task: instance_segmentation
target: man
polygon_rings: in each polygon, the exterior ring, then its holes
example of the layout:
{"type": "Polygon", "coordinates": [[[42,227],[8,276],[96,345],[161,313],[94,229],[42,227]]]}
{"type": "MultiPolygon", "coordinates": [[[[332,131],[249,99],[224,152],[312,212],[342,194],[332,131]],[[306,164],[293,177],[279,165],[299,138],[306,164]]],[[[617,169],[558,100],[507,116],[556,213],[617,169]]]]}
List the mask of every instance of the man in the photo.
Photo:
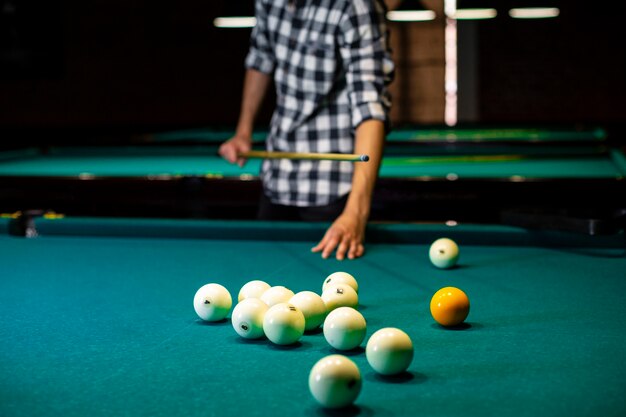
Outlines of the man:
{"type": "Polygon", "coordinates": [[[285,159],[264,161],[261,175],[264,191],[260,202],[259,219],[333,221],[323,238],[312,250],[327,258],[335,251],[338,260],[363,256],[365,229],[370,212],[372,194],[381,161],[390,105],[387,86],[392,80],[394,67],[388,47],[388,36],[384,15],[386,8],[382,0],[256,0],[256,25],[252,32],[250,49],[245,62],[247,68],[240,114],[235,135],[220,147],[220,154],[230,162],[242,165],[246,162],[238,154],[250,150],[254,120],[273,75],[277,100],[266,143],[269,151],[367,154],[370,158],[369,162],[310,161],[285,159]]]}

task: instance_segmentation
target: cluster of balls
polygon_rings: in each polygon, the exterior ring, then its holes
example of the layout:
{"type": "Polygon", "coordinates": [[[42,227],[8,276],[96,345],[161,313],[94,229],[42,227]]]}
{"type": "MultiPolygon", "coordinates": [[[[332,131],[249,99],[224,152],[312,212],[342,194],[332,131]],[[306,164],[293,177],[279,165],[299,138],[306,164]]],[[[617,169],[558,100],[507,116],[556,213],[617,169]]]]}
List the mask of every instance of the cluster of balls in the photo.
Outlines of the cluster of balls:
{"type": "MultiPolygon", "coordinates": [[[[311,291],[294,292],[283,286],[272,286],[261,280],[249,281],[238,292],[238,304],[232,309],[231,320],[232,326],[239,336],[249,339],[265,338],[278,345],[289,345],[298,342],[306,331],[312,331],[322,326],[325,339],[336,350],[347,351],[357,348],[365,339],[367,327],[365,318],[358,310],[358,282],[353,276],[345,272],[334,272],[323,281],[321,296],[311,291]]],[[[361,390],[361,374],[357,365],[349,358],[340,354],[333,354],[320,359],[312,368],[309,375],[309,390],[318,403],[327,408],[340,408],[354,403],[361,390]]],[[[374,371],[382,375],[397,375],[407,370],[413,359],[413,345],[409,336],[400,329],[389,327],[375,331],[367,342],[365,352],[367,361],[374,371]]],[[[200,287],[194,297],[194,309],[201,319],[207,321],[219,321],[225,319],[232,307],[232,299],[228,290],[220,284],[211,283],[200,287]]],[[[445,326],[453,326],[465,320],[469,311],[469,300],[464,314],[463,305],[450,295],[457,288],[447,287],[438,291],[431,301],[431,311],[436,321],[445,326]]],[[[458,246],[454,255],[457,259],[445,261],[446,255],[441,253],[441,247],[433,248],[441,239],[431,245],[431,260],[436,267],[445,268],[453,266],[458,258],[458,246]]],[[[446,248],[446,254],[452,253],[446,248]]]]}

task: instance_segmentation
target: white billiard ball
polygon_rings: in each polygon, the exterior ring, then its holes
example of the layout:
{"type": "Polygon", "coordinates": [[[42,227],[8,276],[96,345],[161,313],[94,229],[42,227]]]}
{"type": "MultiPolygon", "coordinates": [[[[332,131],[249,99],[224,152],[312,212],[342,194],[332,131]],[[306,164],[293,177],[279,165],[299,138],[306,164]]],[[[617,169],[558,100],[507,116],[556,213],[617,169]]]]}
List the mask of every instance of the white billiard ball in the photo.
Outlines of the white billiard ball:
{"type": "Polygon", "coordinates": [[[255,339],[260,338],[264,336],[263,325],[264,316],[269,308],[264,302],[257,298],[246,298],[236,305],[231,316],[231,321],[234,329],[242,338],[255,339]]]}
{"type": "Polygon", "coordinates": [[[209,321],[218,321],[224,319],[227,315],[232,305],[232,299],[228,290],[222,285],[214,283],[210,283],[199,288],[195,294],[193,303],[195,311],[202,320],[209,321]]]}
{"type": "Polygon", "coordinates": [[[309,389],[312,395],[319,404],[327,408],[339,408],[348,406],[354,403],[360,393],[362,384],[361,375],[358,366],[350,359],[342,355],[335,354],[327,356],[319,360],[312,368],[309,375],[309,389]]]}
{"type": "Polygon", "coordinates": [[[254,280],[248,282],[242,286],[238,294],[238,300],[239,302],[247,298],[260,298],[263,293],[272,287],[266,282],[261,280],[254,280]]]}
{"type": "Polygon", "coordinates": [[[395,328],[384,328],[375,332],[368,341],[366,347],[366,358],[371,367],[378,373],[384,375],[394,375],[406,371],[411,363],[413,358],[413,345],[409,336],[402,330],[395,328]]]}
{"type": "Polygon", "coordinates": [[[264,291],[260,298],[264,302],[270,307],[280,303],[286,303],[294,296],[294,292],[287,288],[283,286],[274,286],[264,291]]]}
{"type": "Polygon", "coordinates": [[[322,288],[322,292],[328,287],[332,285],[339,284],[345,284],[351,286],[358,294],[358,283],[354,276],[346,272],[336,272],[331,274],[324,280],[322,288]]]}
{"type": "Polygon", "coordinates": [[[350,350],[359,346],[365,338],[366,332],[366,322],[362,314],[353,308],[349,307],[339,307],[329,313],[324,322],[323,331],[325,338],[332,347],[339,350],[350,350]]]}
{"type": "Polygon", "coordinates": [[[327,311],[325,303],[319,295],[311,291],[301,291],[294,295],[288,302],[295,306],[303,312],[305,319],[305,331],[309,331],[318,328],[325,319],[327,311]]]}
{"type": "Polygon", "coordinates": [[[341,307],[349,307],[356,308],[358,305],[358,295],[353,288],[346,284],[337,284],[326,287],[321,297],[326,305],[328,313],[336,308],[341,307]]]}
{"type": "Polygon", "coordinates": [[[291,304],[287,303],[279,303],[269,308],[264,317],[263,326],[264,333],[271,342],[280,345],[287,345],[295,343],[303,336],[305,325],[305,319],[303,314],[298,308],[291,304]]]}
{"type": "Polygon", "coordinates": [[[459,249],[457,244],[452,240],[448,238],[440,238],[432,243],[429,250],[429,257],[432,264],[438,268],[445,269],[451,268],[457,264],[459,256],[459,249]]]}

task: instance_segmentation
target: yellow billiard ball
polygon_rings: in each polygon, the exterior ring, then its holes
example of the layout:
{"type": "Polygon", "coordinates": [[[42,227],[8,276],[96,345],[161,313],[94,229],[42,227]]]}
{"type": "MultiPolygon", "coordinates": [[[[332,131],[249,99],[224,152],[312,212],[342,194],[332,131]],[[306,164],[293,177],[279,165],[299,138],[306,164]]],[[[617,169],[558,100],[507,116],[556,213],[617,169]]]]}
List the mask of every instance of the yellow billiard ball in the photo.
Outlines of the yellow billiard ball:
{"type": "Polygon", "coordinates": [[[469,299],[463,290],[453,287],[446,287],[437,291],[431,299],[430,310],[433,317],[436,322],[445,327],[456,326],[462,323],[467,317],[469,313],[470,305],[469,299]]]}

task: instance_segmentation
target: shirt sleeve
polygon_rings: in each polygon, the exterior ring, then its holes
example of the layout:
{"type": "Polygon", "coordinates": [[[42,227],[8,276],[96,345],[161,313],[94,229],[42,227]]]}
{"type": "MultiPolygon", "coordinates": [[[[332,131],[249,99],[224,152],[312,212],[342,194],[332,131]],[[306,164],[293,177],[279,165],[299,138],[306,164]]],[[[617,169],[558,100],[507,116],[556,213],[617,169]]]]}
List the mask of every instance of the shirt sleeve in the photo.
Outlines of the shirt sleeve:
{"type": "Polygon", "coordinates": [[[256,23],[252,31],[250,39],[250,48],[245,60],[245,67],[249,69],[254,69],[263,73],[268,74],[272,73],[275,67],[275,60],[268,29],[268,15],[267,6],[263,0],[255,0],[255,13],[256,23]]]}
{"type": "Polygon", "coordinates": [[[391,101],[387,86],[393,80],[395,68],[388,45],[388,35],[385,18],[385,6],[378,0],[355,0],[349,2],[339,27],[339,47],[341,56],[346,72],[346,78],[351,108],[352,127],[356,129],[364,120],[376,119],[384,122],[387,130],[389,130],[389,113],[391,106],[391,101]]]}

